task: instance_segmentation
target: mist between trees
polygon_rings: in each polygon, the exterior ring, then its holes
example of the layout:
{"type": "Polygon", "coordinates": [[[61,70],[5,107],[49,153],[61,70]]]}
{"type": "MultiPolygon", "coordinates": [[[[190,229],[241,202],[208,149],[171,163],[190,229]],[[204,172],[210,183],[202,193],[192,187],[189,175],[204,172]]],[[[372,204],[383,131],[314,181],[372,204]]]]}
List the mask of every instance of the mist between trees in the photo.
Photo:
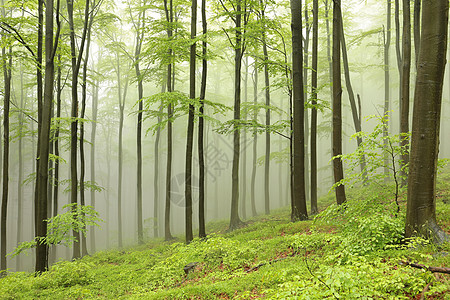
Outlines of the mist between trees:
{"type": "MultiPolygon", "coordinates": [[[[73,259],[102,249],[127,247],[154,237],[169,240],[182,234],[189,243],[195,235],[206,236],[205,222],[222,219],[230,219],[230,230],[241,227],[247,218],[286,206],[292,207],[292,221],[303,220],[317,213],[317,197],[336,192],[336,203],[345,203],[345,180],[359,174],[359,185],[381,174],[406,189],[408,183],[407,164],[410,157],[423,157],[414,150],[414,139],[426,128],[429,145],[439,145],[424,162],[429,177],[436,173],[437,158],[450,158],[448,135],[449,121],[450,77],[445,65],[448,7],[443,1],[394,1],[322,1],[221,0],[217,1],[149,0],[115,2],[110,0],[54,1],[1,1],[2,90],[2,182],[3,186],[1,228],[2,269],[43,271],[60,258],[73,259]],[[23,242],[47,235],[47,219],[75,210],[75,206],[63,209],[64,204],[91,205],[99,214],[99,226],[69,227],[62,235],[73,236],[70,246],[38,244],[32,255],[5,256],[23,242]],[[366,145],[379,137],[379,169],[371,173],[372,160],[366,145]],[[434,109],[419,104],[421,95],[429,97],[434,109]],[[355,165],[349,155],[358,148],[362,149],[355,165]],[[438,117],[419,122],[420,113],[438,117]],[[434,79],[434,91],[421,80],[434,79]],[[395,142],[398,152],[384,151],[395,142]],[[438,65],[433,69],[425,69],[433,61],[438,65]],[[428,16],[442,12],[434,21],[428,16]],[[426,66],[421,78],[420,63],[426,66]],[[421,38],[432,38],[421,45],[421,38]],[[391,177],[392,165],[397,169],[391,177]]],[[[408,210],[407,234],[414,234],[424,223],[433,221],[433,208],[426,217],[408,210]]],[[[410,180],[408,201],[412,201],[413,191],[410,180]]]]}

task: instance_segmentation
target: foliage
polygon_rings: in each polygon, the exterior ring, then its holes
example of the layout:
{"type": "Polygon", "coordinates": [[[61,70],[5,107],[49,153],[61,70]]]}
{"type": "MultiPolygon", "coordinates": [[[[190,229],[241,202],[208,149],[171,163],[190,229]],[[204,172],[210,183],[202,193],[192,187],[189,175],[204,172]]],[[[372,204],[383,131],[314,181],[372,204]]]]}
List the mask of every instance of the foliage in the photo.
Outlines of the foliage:
{"type": "MultiPolygon", "coordinates": [[[[416,269],[399,264],[403,259],[433,266],[449,266],[449,257],[444,254],[450,251],[450,243],[438,247],[420,240],[412,240],[402,244],[403,218],[395,217],[396,205],[388,193],[380,193],[376,185],[351,190],[345,209],[332,205],[311,221],[293,223],[289,221],[289,208],[285,208],[251,219],[246,226],[231,232],[226,232],[227,222],[217,221],[206,228],[214,229],[206,239],[194,239],[189,245],[179,242],[164,242],[160,240],[150,240],[147,244],[132,248],[99,252],[73,262],[61,262],[52,266],[50,271],[36,277],[26,273],[12,273],[0,280],[0,299],[20,298],[85,299],[101,298],[154,299],[248,299],[256,298],[279,299],[325,299],[329,298],[350,299],[410,299],[420,295],[425,286],[429,287],[426,296],[442,299],[450,290],[450,281],[445,277],[437,277],[427,271],[416,269]],[[195,263],[195,267],[186,275],[183,269],[188,263],[195,263]]],[[[438,219],[448,224],[448,205],[439,200],[437,209],[438,219]]],[[[318,202],[320,207],[334,201],[328,196],[318,202]]]]}
{"type": "Polygon", "coordinates": [[[47,223],[47,235],[44,237],[38,237],[31,241],[21,243],[13,252],[7,255],[16,256],[24,251],[36,247],[37,243],[49,245],[55,245],[62,244],[66,246],[71,246],[76,239],[72,234],[73,231],[77,231],[86,236],[88,226],[99,226],[98,222],[103,222],[98,216],[100,215],[90,206],[85,206],[74,204],[69,204],[62,207],[67,210],[65,213],[59,214],[49,219],[45,220],[47,223]]]}

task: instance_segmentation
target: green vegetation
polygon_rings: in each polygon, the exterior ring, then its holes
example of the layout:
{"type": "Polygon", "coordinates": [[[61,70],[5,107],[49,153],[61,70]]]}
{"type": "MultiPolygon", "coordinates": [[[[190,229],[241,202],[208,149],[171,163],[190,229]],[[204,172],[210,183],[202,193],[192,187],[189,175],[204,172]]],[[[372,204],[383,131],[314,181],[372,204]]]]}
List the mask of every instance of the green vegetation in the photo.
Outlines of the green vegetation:
{"type": "MultiPolygon", "coordinates": [[[[210,223],[207,228],[212,229],[206,240],[195,239],[189,245],[179,242],[182,238],[170,243],[154,240],[135,248],[100,252],[73,262],[60,262],[52,266],[50,271],[39,276],[29,273],[11,273],[0,281],[0,299],[31,299],[36,298],[69,299],[249,299],[261,297],[275,299],[415,299],[424,292],[426,299],[450,299],[450,276],[402,265],[400,261],[408,261],[436,267],[449,265],[450,243],[438,246],[419,239],[407,241],[403,240],[405,200],[402,194],[399,201],[403,212],[396,217],[397,206],[392,196],[379,192],[378,186],[368,186],[351,192],[345,209],[334,204],[331,195],[321,199],[322,212],[313,220],[293,223],[289,221],[289,212],[287,208],[276,211],[269,216],[259,216],[248,221],[246,226],[231,232],[226,232],[227,221],[210,223]],[[186,276],[184,267],[190,263],[196,263],[186,276]]],[[[449,173],[440,175],[439,192],[437,202],[437,217],[442,227],[448,232],[450,225],[450,211],[448,181],[449,173]]]]}

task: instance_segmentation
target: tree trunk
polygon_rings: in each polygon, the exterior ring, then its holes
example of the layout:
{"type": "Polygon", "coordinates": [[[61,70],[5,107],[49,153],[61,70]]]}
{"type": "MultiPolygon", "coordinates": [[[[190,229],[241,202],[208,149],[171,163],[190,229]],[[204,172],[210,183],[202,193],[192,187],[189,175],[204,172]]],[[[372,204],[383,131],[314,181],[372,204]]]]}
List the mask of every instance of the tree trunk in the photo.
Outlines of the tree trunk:
{"type": "Polygon", "coordinates": [[[235,55],[234,59],[235,75],[234,79],[235,83],[234,88],[235,88],[234,95],[234,121],[233,146],[232,180],[231,212],[229,230],[233,230],[239,227],[242,222],[239,216],[239,171],[240,149],[240,131],[238,123],[240,120],[241,92],[241,69],[243,52],[242,33],[242,15],[243,13],[241,5],[241,0],[237,0],[236,6],[235,27],[235,55]]]}
{"type": "MultiPolygon", "coordinates": [[[[73,0],[69,1],[67,1],[68,21],[70,29],[70,42],[72,62],[72,86],[71,93],[72,99],[71,112],[71,116],[73,119],[71,123],[71,131],[70,135],[71,147],[70,152],[71,164],[70,168],[71,172],[71,194],[70,198],[71,204],[77,204],[78,185],[77,164],[77,139],[78,123],[77,119],[78,115],[78,76],[83,54],[87,32],[90,2],[89,0],[85,3],[84,22],[83,31],[79,47],[78,58],[76,52],[77,44],[75,40],[75,35],[73,15],[73,0]]],[[[81,256],[80,249],[80,236],[79,232],[74,230],[73,235],[75,239],[73,247],[73,258],[76,259],[81,256]]]]}
{"type": "Polygon", "coordinates": [[[409,113],[410,91],[410,75],[411,53],[411,33],[410,10],[410,0],[403,0],[403,42],[402,76],[401,87],[402,91],[400,131],[401,137],[401,146],[404,147],[401,158],[401,164],[402,168],[401,173],[403,175],[402,184],[407,184],[407,175],[406,171],[403,167],[409,163],[409,152],[408,148],[409,140],[407,136],[409,132],[409,113]]]}
{"type": "MultiPolygon", "coordinates": [[[[54,75],[54,58],[57,42],[53,46],[53,0],[46,0],[45,27],[45,53],[46,57],[45,72],[45,85],[42,109],[42,120],[40,137],[39,158],[40,161],[38,169],[37,179],[38,199],[36,203],[36,237],[45,237],[47,233],[47,224],[45,220],[48,214],[47,209],[48,195],[47,191],[49,170],[48,169],[50,135],[51,115],[51,111],[53,99],[54,75]]],[[[48,269],[48,245],[39,242],[36,248],[36,260],[35,271],[40,273],[48,269]]],[[[58,23],[58,32],[55,41],[58,41],[59,27],[59,21],[58,23]]],[[[56,14],[59,14],[59,1],[56,14]]]]}
{"type": "MultiPolygon", "coordinates": [[[[361,111],[358,110],[353,89],[351,82],[350,76],[350,72],[347,53],[347,49],[346,45],[345,38],[344,28],[342,20],[342,11],[340,19],[341,21],[340,27],[341,25],[341,31],[340,33],[342,53],[344,69],[345,79],[347,91],[349,95],[349,99],[352,113],[353,121],[356,133],[360,133],[362,129],[361,126],[361,111]]],[[[366,165],[366,159],[363,153],[360,159],[360,169],[363,176],[363,179],[366,183],[367,179],[367,173],[365,169],[366,165]]],[[[357,138],[357,147],[361,147],[362,139],[359,135],[357,138]]]]}
{"type": "MultiPolygon", "coordinates": [[[[241,211],[241,216],[244,221],[247,217],[246,209],[247,189],[247,151],[246,147],[247,141],[247,130],[244,130],[242,136],[243,140],[242,141],[243,148],[241,151],[242,158],[241,167],[241,184],[242,182],[241,189],[241,197],[240,201],[241,211]]],[[[244,73],[244,102],[247,103],[248,99],[248,54],[244,61],[245,68],[244,73]]],[[[247,123],[248,115],[246,112],[243,117],[245,123],[247,123]]]]}
{"type": "Polygon", "coordinates": [[[293,116],[293,191],[293,205],[291,215],[292,221],[305,220],[308,218],[306,204],[305,181],[305,161],[304,118],[304,103],[303,80],[303,74],[302,70],[303,66],[302,33],[302,15],[301,11],[302,5],[302,0],[291,0],[291,12],[292,46],[293,76],[292,82],[293,90],[293,107],[294,111],[293,116]]]}
{"type": "MultiPolygon", "coordinates": [[[[142,124],[143,102],[142,100],[143,96],[143,80],[140,69],[140,58],[142,45],[144,36],[144,32],[145,24],[144,25],[145,17],[145,8],[139,14],[137,23],[136,28],[136,36],[135,57],[134,59],[135,71],[138,87],[138,102],[137,127],[137,218],[138,240],[139,245],[144,243],[143,225],[142,190],[142,124]]],[[[146,4],[144,0],[144,6],[146,4]]]]}
{"type": "MultiPolygon", "coordinates": [[[[166,181],[166,188],[165,211],[165,241],[173,239],[170,229],[171,186],[172,159],[172,121],[171,119],[173,115],[172,104],[169,104],[167,108],[167,115],[168,119],[167,130],[167,140],[166,181]]],[[[166,19],[169,24],[167,31],[168,38],[171,39],[172,35],[171,23],[173,22],[173,4],[172,0],[169,1],[169,8],[167,4],[167,0],[164,0],[164,4],[166,19]]],[[[174,85],[172,78],[173,73],[172,66],[172,62],[168,64],[167,81],[168,92],[172,92],[174,85]]],[[[169,49],[168,52],[169,57],[172,57],[173,53],[173,49],[169,49]]]]}
{"type": "Polygon", "coordinates": [[[312,100],[311,121],[311,181],[311,214],[313,215],[318,213],[317,198],[317,107],[316,109],[317,101],[317,83],[318,55],[318,12],[319,14],[318,5],[318,0],[313,0],[313,34],[312,59],[311,82],[311,94],[312,100]]]}
{"type": "Polygon", "coordinates": [[[395,42],[396,50],[397,66],[399,74],[399,80],[400,84],[399,91],[399,120],[401,120],[402,112],[402,107],[401,103],[402,99],[402,92],[401,83],[403,82],[402,53],[400,42],[401,35],[400,34],[400,17],[399,0],[395,0],[394,3],[394,18],[396,37],[395,42]]]}
{"type": "Polygon", "coordinates": [[[421,0],[414,0],[414,31],[414,40],[415,58],[415,62],[416,68],[417,70],[418,57],[420,49],[420,25],[421,5],[421,0]]]}
{"type": "MultiPolygon", "coordinates": [[[[270,102],[270,89],[269,68],[267,44],[266,43],[265,24],[263,24],[262,41],[264,60],[265,89],[265,103],[266,107],[265,122],[266,127],[265,138],[265,159],[264,166],[265,164],[264,175],[264,184],[265,206],[265,214],[270,214],[270,178],[269,174],[270,170],[270,133],[269,129],[270,123],[270,108],[269,110],[270,102]]],[[[264,8],[261,12],[263,22],[265,22],[264,8]]]]}
{"type": "MultiPolygon", "coordinates": [[[[385,97],[383,116],[387,117],[385,121],[385,126],[383,130],[383,145],[386,150],[388,146],[388,142],[387,138],[389,134],[389,115],[388,117],[390,107],[390,69],[389,55],[391,40],[391,0],[387,0],[387,21],[385,37],[384,46],[384,67],[385,83],[385,87],[384,91],[385,97]]],[[[389,156],[386,152],[384,159],[384,172],[386,179],[389,173],[389,156]]]]}
{"type": "Polygon", "coordinates": [[[207,61],[206,57],[207,53],[207,43],[206,39],[207,29],[206,6],[206,0],[202,0],[201,8],[202,20],[202,28],[203,36],[202,47],[202,74],[200,92],[199,124],[198,125],[198,144],[199,166],[199,237],[201,238],[206,237],[205,220],[205,180],[204,141],[204,120],[203,116],[204,112],[204,101],[206,94],[207,66],[207,61]]]}
{"type": "MultiPolygon", "coordinates": [[[[97,120],[98,108],[99,86],[99,81],[97,78],[93,86],[92,105],[92,119],[91,136],[90,167],[90,177],[92,184],[96,184],[96,168],[95,164],[96,158],[95,154],[96,152],[96,140],[97,120]]],[[[95,253],[96,249],[96,245],[95,226],[91,226],[90,230],[90,234],[91,252],[95,253]]],[[[95,210],[96,204],[96,191],[93,189],[91,189],[90,194],[91,205],[95,210]]],[[[97,63],[98,73],[99,71],[101,56],[99,51],[99,55],[97,63]]]]}
{"type": "Polygon", "coordinates": [[[118,86],[119,108],[120,117],[119,124],[118,159],[118,211],[117,209],[118,217],[118,247],[121,248],[123,247],[123,233],[122,210],[122,197],[123,159],[123,135],[124,117],[124,113],[125,103],[128,85],[128,77],[126,80],[122,96],[122,89],[121,85],[122,79],[120,69],[120,62],[119,55],[117,52],[116,56],[117,62],[117,74],[118,86]]]}
{"type": "MultiPolygon", "coordinates": [[[[23,128],[24,124],[23,119],[23,114],[21,111],[18,116],[19,129],[18,152],[18,171],[17,194],[17,246],[21,243],[23,239],[23,225],[22,227],[23,219],[23,189],[22,187],[23,177],[23,128]]],[[[25,90],[23,77],[24,73],[23,71],[23,67],[21,67],[20,76],[20,103],[19,110],[23,110],[24,106],[25,90]]],[[[18,255],[16,258],[16,271],[19,271],[21,268],[21,259],[18,255]]]]}
{"type": "Polygon", "coordinates": [[[408,182],[408,193],[406,219],[406,237],[420,235],[433,238],[437,242],[442,242],[448,240],[448,235],[440,229],[436,222],[436,185],[439,144],[440,122],[443,83],[446,59],[449,2],[445,0],[424,0],[423,3],[421,44],[418,63],[418,69],[414,99],[413,124],[412,128],[411,157],[408,182]]]}
{"type": "MultiPolygon", "coordinates": [[[[342,17],[341,10],[341,0],[335,0],[333,6],[333,55],[332,59],[333,67],[333,139],[333,158],[342,154],[342,98],[341,75],[340,57],[341,27],[342,17]]],[[[343,178],[343,166],[341,158],[334,158],[333,160],[334,178],[336,183],[340,182],[343,178]]],[[[346,201],[345,188],[343,184],[341,184],[335,188],[336,199],[338,205],[342,204],[346,201]]]]}
{"type": "MultiPolygon", "coordinates": [[[[251,205],[252,215],[254,218],[257,214],[256,208],[255,191],[256,178],[257,162],[257,147],[258,133],[256,129],[254,129],[253,134],[253,146],[252,165],[251,188],[251,205]]],[[[258,71],[256,66],[257,66],[258,61],[256,57],[253,68],[254,72],[253,79],[253,91],[254,97],[253,102],[256,107],[258,100],[258,71]]],[[[255,109],[253,114],[253,118],[254,122],[257,122],[258,116],[257,110],[255,109]]]]}
{"type": "MultiPolygon", "coordinates": [[[[310,31],[311,27],[309,22],[308,5],[308,0],[305,0],[304,10],[305,24],[305,35],[303,39],[303,57],[304,55],[303,64],[303,81],[304,87],[303,87],[305,103],[309,102],[308,101],[308,80],[309,60],[309,53],[310,31]]],[[[309,107],[305,106],[304,111],[304,130],[305,152],[305,163],[304,161],[305,169],[305,191],[310,188],[309,175],[310,177],[309,163],[309,147],[308,143],[309,137],[309,115],[308,108],[309,107]]],[[[305,198],[307,203],[310,199],[309,198],[310,193],[305,192],[305,198]]]]}
{"type": "MultiPolygon", "coordinates": [[[[86,53],[85,55],[83,68],[82,79],[82,105],[80,117],[83,119],[85,118],[86,103],[87,93],[87,73],[89,56],[91,37],[91,29],[93,21],[93,14],[89,17],[89,22],[87,34],[86,53]]],[[[80,127],[80,204],[85,207],[85,165],[84,136],[85,133],[84,128],[84,122],[81,122],[80,127]]],[[[88,255],[86,234],[82,234],[81,237],[81,255],[83,256],[88,255]]],[[[82,217],[84,218],[84,214],[82,217]]],[[[95,1],[94,4],[95,7],[95,1]]]]}
{"type": "Polygon", "coordinates": [[[12,65],[12,51],[11,46],[7,54],[6,47],[2,47],[2,58],[4,81],[4,92],[3,115],[3,154],[2,187],[1,219],[1,224],[0,243],[1,247],[0,256],[1,254],[0,263],[0,271],[6,271],[7,267],[7,262],[6,258],[7,250],[7,213],[9,190],[8,192],[9,182],[9,141],[10,137],[9,132],[9,117],[10,109],[11,87],[12,73],[11,75],[12,65]]]}
{"type": "MultiPolygon", "coordinates": [[[[186,204],[185,211],[185,233],[186,243],[190,243],[193,239],[192,222],[192,170],[193,142],[194,120],[194,104],[189,104],[188,120],[187,133],[186,152],[185,195],[186,204]]],[[[196,44],[194,41],[190,48],[190,58],[189,62],[190,68],[190,93],[189,97],[191,101],[195,101],[195,84],[196,50],[196,44]]],[[[191,40],[194,40],[196,36],[197,10],[197,0],[192,0],[191,13],[191,40]]]]}

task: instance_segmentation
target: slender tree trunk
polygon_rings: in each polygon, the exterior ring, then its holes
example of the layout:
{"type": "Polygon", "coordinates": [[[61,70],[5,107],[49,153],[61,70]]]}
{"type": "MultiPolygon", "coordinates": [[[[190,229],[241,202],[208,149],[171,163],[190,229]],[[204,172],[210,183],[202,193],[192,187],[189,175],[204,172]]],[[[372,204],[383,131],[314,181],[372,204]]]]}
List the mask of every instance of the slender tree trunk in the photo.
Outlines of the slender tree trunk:
{"type": "MultiPolygon", "coordinates": [[[[85,118],[86,103],[87,93],[87,74],[89,55],[90,50],[91,34],[91,28],[93,20],[93,15],[90,15],[89,26],[87,33],[86,53],[85,55],[83,68],[82,79],[82,105],[80,117],[83,119],[85,118]]],[[[85,207],[85,165],[84,136],[85,133],[84,128],[84,122],[81,122],[80,127],[80,204],[85,207]]],[[[86,235],[82,233],[81,238],[81,255],[83,256],[88,255],[87,246],[87,242],[86,235]]]]}
{"type": "Polygon", "coordinates": [[[311,114],[311,214],[313,215],[318,213],[317,200],[317,107],[316,109],[317,101],[317,85],[318,53],[318,12],[319,14],[318,5],[318,0],[313,0],[313,34],[312,59],[311,82],[312,107],[311,114]]]}
{"type": "MultiPolygon", "coordinates": [[[[390,98],[390,66],[389,55],[391,40],[391,0],[387,0],[387,21],[385,37],[384,46],[384,64],[385,86],[384,92],[385,94],[385,98],[383,116],[388,119],[385,119],[385,126],[383,130],[383,143],[385,148],[389,147],[387,138],[389,134],[389,120],[390,98]]],[[[384,159],[384,172],[386,179],[389,173],[389,157],[386,152],[384,159]]]]}
{"type": "MultiPolygon", "coordinates": [[[[24,127],[23,118],[23,114],[21,111],[18,116],[19,127],[18,154],[18,171],[17,194],[17,246],[21,243],[23,239],[23,225],[22,227],[23,219],[23,191],[22,187],[23,179],[23,125],[24,127]]],[[[20,103],[19,110],[23,110],[24,106],[25,90],[23,77],[24,73],[23,70],[23,66],[20,69],[20,103]]],[[[21,259],[18,255],[16,258],[16,271],[20,270],[22,266],[21,259]]]]}
{"type": "Polygon", "coordinates": [[[304,117],[304,103],[303,80],[303,74],[302,70],[303,66],[302,31],[302,0],[291,0],[291,11],[292,17],[291,21],[292,37],[293,80],[292,78],[293,94],[293,152],[293,205],[291,215],[292,221],[305,220],[308,218],[306,204],[305,181],[305,162],[304,117]]]}
{"type": "MultiPolygon", "coordinates": [[[[341,38],[341,43],[344,71],[346,85],[347,91],[349,95],[349,99],[352,113],[353,121],[356,133],[360,133],[362,129],[361,118],[360,119],[361,113],[357,106],[353,89],[351,82],[350,75],[350,70],[348,61],[347,50],[345,39],[344,27],[342,20],[342,14],[341,17],[341,34],[340,32],[341,38]]],[[[367,173],[365,169],[366,165],[366,159],[364,153],[360,159],[360,166],[361,172],[363,176],[364,181],[367,181],[367,173]]],[[[361,136],[357,136],[357,146],[360,147],[362,140],[361,136]]]]}
{"type": "MultiPolygon", "coordinates": [[[[332,56],[331,52],[332,52],[331,38],[332,34],[330,29],[330,25],[329,16],[330,7],[328,3],[328,0],[325,0],[325,18],[326,22],[327,44],[327,56],[329,71],[330,95],[330,102],[332,105],[333,101],[333,84],[332,86],[333,80],[333,69],[332,56]]],[[[330,136],[331,136],[330,142],[331,142],[330,146],[330,150],[331,158],[333,157],[333,135],[331,132],[330,136]]],[[[331,181],[333,185],[334,183],[334,168],[331,168],[331,181]]]]}
{"type": "MultiPolygon", "coordinates": [[[[241,216],[244,221],[247,217],[246,206],[247,195],[246,190],[247,192],[247,151],[246,147],[247,141],[247,130],[244,130],[242,136],[242,145],[243,147],[241,151],[242,158],[241,169],[241,177],[242,175],[241,184],[241,190],[242,188],[240,206],[241,204],[241,216]]],[[[244,76],[244,102],[247,103],[248,99],[248,56],[246,56],[244,62],[245,67],[244,76]]],[[[247,123],[248,116],[246,112],[243,117],[244,117],[244,122],[247,123]]]]}
{"type": "MultiPolygon", "coordinates": [[[[269,68],[267,44],[266,43],[265,24],[262,33],[262,41],[264,60],[265,91],[265,105],[267,106],[266,110],[265,119],[266,130],[265,135],[265,159],[264,182],[265,208],[265,214],[270,214],[270,175],[270,141],[271,143],[269,125],[270,127],[270,111],[269,107],[271,102],[270,101],[270,87],[269,68]]],[[[261,13],[263,22],[265,22],[264,8],[261,13]]]]}
{"type": "MultiPolygon", "coordinates": [[[[186,201],[185,214],[185,225],[186,243],[190,243],[193,239],[192,222],[192,167],[193,145],[194,117],[194,105],[189,103],[188,121],[187,132],[186,153],[185,196],[186,201]]],[[[195,101],[195,85],[196,51],[196,44],[194,41],[190,48],[190,58],[189,62],[190,68],[190,93],[189,97],[191,101],[195,101]]],[[[196,36],[197,10],[197,0],[192,0],[191,13],[191,39],[194,40],[196,36]]]]}
{"type": "MultiPolygon", "coordinates": [[[[333,55],[332,59],[333,63],[333,135],[333,158],[342,154],[342,98],[341,75],[340,57],[341,27],[342,17],[341,10],[341,0],[334,0],[333,9],[333,55]]],[[[343,167],[342,160],[338,158],[333,159],[334,178],[336,183],[340,182],[343,178],[343,167]]],[[[336,198],[338,206],[346,201],[345,188],[343,183],[335,188],[336,198]]]]}
{"type": "MultiPolygon", "coordinates": [[[[257,159],[257,146],[258,134],[256,129],[254,129],[253,134],[253,146],[252,165],[251,188],[251,205],[252,215],[254,218],[257,214],[256,207],[256,202],[255,189],[256,181],[257,159]]],[[[256,66],[257,66],[258,61],[256,57],[253,68],[254,72],[253,77],[253,95],[254,97],[253,102],[256,107],[258,100],[258,71],[256,66]]],[[[258,115],[257,111],[255,108],[253,115],[253,120],[257,123],[258,115]]]]}
{"type": "Polygon", "coordinates": [[[420,50],[420,26],[421,6],[421,0],[414,0],[414,31],[414,42],[415,56],[415,60],[416,70],[417,68],[418,57],[420,50]]]}
{"type": "MultiPolygon", "coordinates": [[[[310,31],[311,27],[309,22],[308,5],[308,0],[305,0],[304,10],[305,24],[305,35],[303,39],[303,54],[304,58],[303,61],[303,81],[304,87],[303,89],[305,102],[308,102],[308,80],[309,60],[309,53],[310,31]]],[[[309,178],[310,174],[309,165],[309,151],[308,147],[309,133],[309,111],[306,106],[304,109],[304,129],[305,151],[305,191],[310,189],[310,185],[309,178]]],[[[305,192],[305,198],[308,203],[310,194],[310,192],[305,192]]]]}
{"type": "Polygon", "coordinates": [[[437,166],[439,147],[440,122],[442,95],[446,56],[448,29],[449,2],[445,0],[423,0],[422,27],[422,33],[418,64],[418,71],[415,90],[411,150],[411,158],[408,181],[408,193],[406,219],[406,237],[417,235],[431,237],[438,243],[449,240],[448,235],[436,224],[436,188],[437,166]]]}
{"type": "MultiPolygon", "coordinates": [[[[78,76],[81,64],[86,39],[90,9],[90,1],[87,0],[85,6],[83,31],[79,47],[78,58],[76,52],[77,44],[75,40],[75,35],[73,15],[73,0],[67,1],[68,21],[70,29],[70,36],[72,71],[72,88],[71,93],[72,99],[71,116],[73,119],[71,123],[71,131],[70,135],[71,145],[70,155],[71,159],[71,167],[70,165],[71,173],[71,204],[77,204],[78,185],[77,164],[77,139],[78,123],[77,119],[78,115],[78,76]]],[[[80,233],[74,229],[73,234],[75,239],[73,247],[73,258],[76,259],[81,256],[80,249],[80,233]]]]}
{"type": "MultiPolygon", "coordinates": [[[[38,200],[36,203],[36,237],[45,237],[47,233],[47,224],[45,220],[48,214],[47,207],[48,200],[48,178],[49,172],[48,168],[50,135],[51,113],[53,98],[54,76],[54,58],[60,27],[59,20],[57,19],[58,30],[56,35],[55,46],[53,43],[53,0],[46,0],[45,27],[45,62],[45,85],[42,109],[42,120],[40,136],[39,159],[41,162],[39,165],[37,182],[38,196],[38,200]]],[[[48,269],[48,245],[42,243],[38,243],[36,249],[36,260],[35,271],[40,273],[48,269]]],[[[59,13],[59,0],[56,11],[57,16],[59,13]]]]}
{"type": "Polygon", "coordinates": [[[403,44],[402,51],[403,49],[402,70],[401,93],[402,97],[401,104],[401,119],[400,123],[401,145],[404,149],[401,158],[401,164],[402,168],[401,173],[403,176],[402,183],[403,185],[407,183],[407,174],[404,168],[409,162],[409,152],[408,148],[409,140],[408,136],[409,130],[409,113],[410,91],[410,75],[411,53],[411,43],[410,0],[403,0],[403,44]]]}
{"type": "MultiPolygon", "coordinates": [[[[139,13],[136,29],[136,37],[135,56],[134,60],[135,70],[138,86],[138,102],[137,127],[137,217],[138,239],[139,244],[144,244],[143,224],[142,191],[142,122],[143,104],[142,100],[143,96],[143,80],[140,69],[140,58],[142,45],[143,41],[145,24],[145,9],[139,13]]],[[[146,4],[144,0],[144,7],[146,4]]]]}
{"type": "MultiPolygon", "coordinates": [[[[166,188],[165,211],[165,222],[164,220],[165,228],[165,241],[173,239],[170,229],[170,221],[171,183],[172,161],[172,119],[173,113],[172,104],[169,104],[167,108],[168,123],[167,126],[167,144],[166,177],[166,188]]],[[[166,19],[169,24],[167,31],[168,38],[171,39],[173,31],[172,33],[171,25],[173,21],[173,4],[172,0],[169,0],[169,8],[168,5],[167,0],[164,0],[164,5],[165,9],[166,19]]],[[[167,81],[168,92],[172,92],[174,87],[173,78],[173,66],[172,61],[168,64],[167,81]]],[[[171,59],[173,55],[173,50],[169,48],[168,54],[171,59]]]]}
{"type": "Polygon", "coordinates": [[[207,53],[207,43],[206,39],[207,29],[206,6],[206,0],[202,0],[201,8],[202,20],[202,30],[203,34],[202,49],[202,74],[200,92],[199,124],[198,125],[198,144],[199,166],[199,237],[201,238],[206,237],[205,220],[205,174],[204,139],[204,120],[203,116],[204,112],[204,101],[206,94],[207,66],[207,61],[206,57],[207,53]]]}
{"type": "Polygon", "coordinates": [[[236,28],[235,35],[235,55],[234,59],[235,75],[234,79],[235,83],[234,88],[235,88],[234,95],[234,121],[233,146],[232,180],[231,212],[229,229],[232,230],[238,228],[242,222],[239,216],[239,171],[240,149],[240,131],[238,123],[240,120],[241,92],[241,69],[243,52],[242,21],[242,15],[243,13],[241,0],[237,0],[236,6],[235,27],[236,28]]]}
{"type": "Polygon", "coordinates": [[[5,271],[7,267],[7,262],[6,258],[7,250],[7,213],[9,190],[8,191],[9,183],[9,141],[10,137],[9,132],[9,117],[10,107],[12,71],[12,50],[10,47],[8,53],[5,46],[2,49],[2,58],[4,81],[4,88],[3,119],[3,154],[2,187],[1,219],[1,226],[0,241],[1,249],[0,253],[1,257],[0,262],[0,271],[5,271]]]}
{"type": "MultiPolygon", "coordinates": [[[[402,54],[401,46],[400,41],[401,37],[400,32],[400,14],[399,1],[401,0],[394,0],[394,19],[396,36],[395,43],[397,63],[397,66],[399,74],[399,79],[400,85],[403,82],[402,54]]],[[[402,112],[402,103],[401,105],[402,97],[402,88],[400,86],[399,91],[399,125],[401,120],[402,112]]]]}
{"type": "MultiPolygon", "coordinates": [[[[54,153],[56,157],[59,157],[59,145],[60,123],[59,119],[61,116],[61,100],[62,88],[61,83],[62,79],[61,62],[61,54],[58,54],[57,78],[56,81],[57,86],[56,89],[56,115],[57,119],[55,128],[54,139],[54,153]]],[[[53,214],[55,217],[58,213],[59,179],[59,159],[55,160],[54,170],[53,203],[53,214]]],[[[56,245],[52,245],[50,253],[51,255],[49,259],[50,263],[56,262],[56,245]]]]}
{"type": "MultiPolygon", "coordinates": [[[[153,211],[154,209],[153,222],[153,233],[154,237],[159,237],[160,227],[161,221],[160,223],[159,204],[159,149],[161,130],[158,126],[156,133],[154,149],[155,154],[154,171],[154,203],[153,211]]],[[[164,93],[166,89],[166,83],[164,82],[162,86],[161,93],[164,93]]],[[[158,114],[158,123],[161,123],[161,118],[158,114]]],[[[159,111],[162,112],[162,103],[159,111]]]]}
{"type": "Polygon", "coordinates": [[[120,69],[120,63],[119,54],[116,54],[117,66],[118,93],[119,101],[119,109],[120,117],[119,124],[118,159],[118,215],[118,247],[121,248],[123,247],[123,233],[122,210],[122,200],[123,168],[123,137],[124,115],[124,111],[127,91],[128,85],[128,76],[123,89],[123,95],[122,92],[122,88],[121,84],[122,80],[120,69]]]}
{"type": "MultiPolygon", "coordinates": [[[[96,140],[97,122],[98,108],[99,86],[99,79],[96,79],[93,85],[92,106],[92,120],[91,135],[90,167],[90,177],[92,184],[96,184],[96,164],[95,166],[96,158],[96,140]]],[[[90,226],[90,236],[91,252],[95,254],[96,248],[96,243],[95,226],[90,226]]],[[[96,204],[96,191],[93,189],[91,189],[90,194],[91,205],[95,210],[96,204]]],[[[100,71],[99,67],[101,59],[100,51],[97,63],[98,72],[100,71]]]]}

